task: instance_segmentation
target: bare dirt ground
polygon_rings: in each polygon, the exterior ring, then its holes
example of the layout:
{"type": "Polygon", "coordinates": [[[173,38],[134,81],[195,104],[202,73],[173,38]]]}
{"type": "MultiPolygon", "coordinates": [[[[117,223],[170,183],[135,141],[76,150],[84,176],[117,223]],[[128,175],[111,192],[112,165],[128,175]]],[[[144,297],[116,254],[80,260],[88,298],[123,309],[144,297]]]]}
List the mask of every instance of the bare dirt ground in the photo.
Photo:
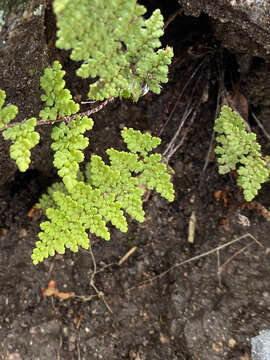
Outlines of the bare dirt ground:
{"type": "MultiPolygon", "coordinates": [[[[187,20],[177,23],[177,34],[186,34],[181,43],[177,42],[176,28],[168,28],[168,38],[171,31],[175,31],[173,41],[175,57],[170,74],[170,80],[159,97],[149,93],[135,105],[126,101],[116,101],[103,110],[107,117],[96,115],[94,131],[90,133],[90,150],[101,155],[108,146],[121,147],[120,132],[123,125],[162,135],[161,152],[165,150],[190,108],[195,117],[189,116],[174,143],[183,142],[176,153],[169,159],[175,173],[173,179],[176,195],[175,202],[168,203],[153,192],[145,203],[146,220],[143,224],[129,221],[129,232],[124,234],[112,228],[111,242],[106,242],[96,238],[92,238],[92,252],[81,251],[51,258],[37,267],[32,264],[30,256],[39,231],[39,223],[45,216],[29,212],[50,180],[49,176],[33,171],[17,175],[13,182],[5,185],[0,194],[0,359],[7,360],[83,359],[186,360],[251,360],[250,341],[259,331],[270,327],[269,256],[269,236],[270,224],[264,216],[262,205],[270,206],[269,184],[265,185],[254,203],[248,206],[236,185],[234,175],[220,176],[212,151],[205,162],[211,141],[218,89],[219,65],[224,67],[225,78],[233,79],[238,70],[232,56],[211,42],[204,19],[187,20]],[[196,217],[194,244],[188,242],[189,225],[192,212],[196,217]],[[48,288],[53,282],[60,293],[48,288]],[[50,290],[55,292],[55,296],[45,296],[50,290]],[[135,252],[123,258],[135,246],[135,252]],[[185,31],[192,26],[192,33],[185,31]]],[[[267,142],[256,127],[252,125],[262,143],[267,142]]],[[[229,79],[224,85],[230,87],[229,79]]]]}

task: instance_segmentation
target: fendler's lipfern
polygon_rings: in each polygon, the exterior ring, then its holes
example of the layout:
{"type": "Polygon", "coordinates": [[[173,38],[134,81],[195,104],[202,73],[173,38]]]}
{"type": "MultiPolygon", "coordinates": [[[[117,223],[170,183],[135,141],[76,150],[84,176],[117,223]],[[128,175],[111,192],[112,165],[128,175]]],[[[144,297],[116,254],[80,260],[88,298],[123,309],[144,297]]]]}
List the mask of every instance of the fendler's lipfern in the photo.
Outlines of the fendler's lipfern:
{"type": "Polygon", "coordinates": [[[261,147],[256,140],[256,134],[247,132],[243,119],[228,106],[223,106],[219,117],[216,119],[214,128],[218,135],[216,139],[219,144],[215,147],[215,152],[219,155],[218,159],[219,167],[219,173],[224,174],[232,170],[236,170],[238,174],[237,184],[243,188],[243,191],[246,201],[250,201],[257,195],[258,191],[261,187],[261,184],[267,181],[269,177],[269,171],[260,151],[261,147]]]}
{"type": "Polygon", "coordinates": [[[71,59],[84,62],[77,71],[78,76],[85,78],[97,78],[97,81],[90,85],[89,98],[99,100],[111,97],[132,97],[136,102],[142,94],[143,88],[146,84],[153,93],[160,93],[160,83],[167,83],[168,66],[174,53],[171,48],[160,49],[161,43],[159,39],[163,34],[163,18],[159,9],[155,10],[149,19],[145,20],[142,16],[147,10],[135,0],[122,1],[116,0],[85,0],[70,1],[54,0],[54,9],[57,19],[58,33],[57,47],[67,50],[71,50],[71,59]]]}
{"type": "MultiPolygon", "coordinates": [[[[130,152],[118,151],[114,149],[108,149],[107,153],[109,157],[110,164],[106,165],[100,156],[93,155],[86,166],[85,173],[78,172],[78,166],[67,165],[66,154],[63,161],[57,163],[59,174],[63,179],[63,183],[52,186],[47,195],[42,197],[38,206],[44,209],[49,220],[41,224],[42,231],[39,235],[40,241],[36,241],[36,247],[33,252],[32,257],[34,264],[42,261],[46,258],[55,254],[55,252],[64,253],[66,248],[76,252],[79,246],[87,249],[89,245],[89,234],[94,234],[106,240],[110,240],[110,232],[107,226],[108,221],[121,231],[126,232],[128,228],[125,212],[139,222],[144,222],[143,197],[144,191],[148,189],[154,189],[170,202],[174,200],[174,191],[166,165],[162,163],[160,154],[150,154],[148,153],[159,145],[160,139],[136,130],[124,128],[122,136],[130,152]],[[66,173],[65,168],[71,168],[71,180],[65,180],[66,173]]],[[[66,142],[67,133],[62,132],[61,138],[57,138],[57,148],[53,142],[52,147],[59,153],[60,144],[66,142]]],[[[82,134],[83,130],[79,122],[74,122],[71,132],[76,130],[82,134]]],[[[81,160],[81,156],[73,157],[71,161],[76,163],[76,159],[81,160]]],[[[80,148],[86,146],[82,135],[80,148]]],[[[88,119],[89,128],[92,122],[88,119]]]]}
{"type": "Polygon", "coordinates": [[[31,154],[30,150],[39,143],[40,136],[38,132],[35,131],[35,127],[37,123],[37,119],[33,117],[21,124],[18,124],[5,130],[3,134],[5,140],[11,140],[12,144],[10,147],[10,157],[15,160],[19,170],[23,172],[27,170],[31,161],[31,154]]]}
{"type": "Polygon", "coordinates": [[[18,108],[17,107],[13,105],[5,106],[3,107],[6,98],[6,94],[4,90],[0,90],[0,130],[4,129],[6,125],[8,125],[16,116],[18,112],[18,108]]]}
{"type": "MultiPolygon", "coordinates": [[[[12,126],[3,131],[3,136],[5,140],[11,140],[12,142],[10,149],[10,157],[15,160],[20,171],[25,172],[28,168],[31,160],[30,159],[31,154],[30,151],[39,141],[39,134],[35,131],[35,127],[37,123],[36,118],[34,117],[27,120],[23,123],[12,126]]],[[[6,95],[5,91],[0,90],[0,131],[6,128],[9,124],[16,116],[18,112],[18,108],[13,105],[3,107],[5,101],[6,95]]]]}
{"type": "MultiPolygon", "coordinates": [[[[10,140],[12,143],[10,147],[10,157],[15,160],[19,170],[23,172],[27,170],[31,161],[31,149],[39,143],[40,135],[35,129],[37,125],[37,119],[34,117],[25,120],[21,123],[17,123],[12,126],[8,124],[14,119],[18,112],[18,108],[13,105],[3,107],[6,95],[4,91],[0,89],[0,131],[8,127],[7,129],[3,131],[3,136],[5,140],[10,140]]],[[[44,121],[48,119],[52,121],[57,119],[77,113],[79,109],[79,105],[73,101],[72,97],[69,90],[65,88],[65,82],[63,78],[65,74],[60,63],[56,60],[51,67],[45,69],[44,74],[40,80],[41,87],[44,92],[41,96],[41,100],[46,104],[44,109],[40,110],[40,124],[44,121]]],[[[77,121],[81,121],[79,115],[77,121]]],[[[64,123],[61,127],[65,127],[64,123]]]]}
{"type": "MultiPolygon", "coordinates": [[[[79,114],[79,106],[72,98],[70,91],[65,88],[64,72],[59,62],[55,61],[51,68],[46,68],[40,82],[43,93],[40,98],[45,104],[39,115],[39,119],[34,118],[26,119],[20,124],[8,124],[16,116],[18,109],[14,106],[3,107],[6,94],[0,90],[0,128],[5,139],[12,141],[11,154],[21,171],[26,171],[30,162],[30,150],[39,142],[39,135],[35,130],[37,126],[59,122],[52,130],[52,148],[54,152],[54,164],[62,181],[48,189],[48,194],[41,197],[39,205],[46,213],[49,220],[41,224],[41,232],[32,255],[34,265],[57,253],[64,253],[66,248],[76,252],[79,247],[89,248],[89,233],[109,240],[110,232],[107,225],[109,222],[121,231],[126,232],[128,227],[125,213],[141,223],[144,219],[143,196],[145,189],[155,190],[171,202],[175,197],[169,174],[160,154],[148,154],[160,144],[159,139],[132,129],[123,129],[122,136],[128,147],[128,152],[121,152],[114,149],[107,149],[109,164],[105,164],[101,157],[93,155],[85,168],[85,173],[81,172],[79,166],[84,160],[83,152],[89,141],[85,133],[93,127],[93,121],[87,116],[95,111],[91,109],[83,114],[79,114]]],[[[147,10],[135,0],[124,1],[114,0],[80,0],[76,1],[64,0],[54,0],[53,5],[57,20],[58,34],[57,47],[71,51],[71,59],[82,62],[76,74],[84,78],[92,78],[96,81],[90,85],[89,98],[95,100],[111,99],[116,97],[131,98],[136,101],[149,90],[160,94],[161,84],[168,81],[168,67],[174,52],[169,46],[162,50],[159,38],[163,35],[163,18],[158,8],[147,20],[143,16],[147,10]]]]}

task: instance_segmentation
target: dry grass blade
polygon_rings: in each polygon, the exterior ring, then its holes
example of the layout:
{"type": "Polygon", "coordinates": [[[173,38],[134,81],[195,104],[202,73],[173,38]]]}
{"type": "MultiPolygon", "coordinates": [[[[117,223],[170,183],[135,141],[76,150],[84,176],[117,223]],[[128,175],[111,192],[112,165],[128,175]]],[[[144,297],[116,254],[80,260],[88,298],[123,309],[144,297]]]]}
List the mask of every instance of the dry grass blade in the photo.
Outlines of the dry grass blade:
{"type": "Polygon", "coordinates": [[[136,250],[137,249],[135,246],[133,247],[119,260],[118,264],[119,266],[123,264],[136,250]]]}
{"type": "Polygon", "coordinates": [[[260,128],[264,134],[266,138],[270,141],[270,136],[266,130],[265,129],[263,125],[260,121],[256,116],[253,111],[252,114],[252,115],[260,128]]]}

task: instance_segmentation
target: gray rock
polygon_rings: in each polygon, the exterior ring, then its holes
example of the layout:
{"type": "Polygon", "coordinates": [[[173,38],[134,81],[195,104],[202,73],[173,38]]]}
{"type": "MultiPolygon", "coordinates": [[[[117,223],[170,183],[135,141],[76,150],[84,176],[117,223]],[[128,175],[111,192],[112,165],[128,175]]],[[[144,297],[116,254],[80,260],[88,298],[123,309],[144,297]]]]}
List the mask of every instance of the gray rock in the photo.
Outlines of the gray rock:
{"type": "Polygon", "coordinates": [[[214,33],[217,39],[220,40],[223,46],[238,53],[248,53],[254,56],[270,59],[270,35],[269,31],[270,19],[270,2],[266,0],[184,0],[178,0],[186,15],[198,16],[203,13],[209,15],[212,20],[214,33]]]}
{"type": "Polygon", "coordinates": [[[259,331],[259,335],[251,339],[252,351],[252,360],[269,360],[270,358],[270,329],[266,330],[259,331]]]}

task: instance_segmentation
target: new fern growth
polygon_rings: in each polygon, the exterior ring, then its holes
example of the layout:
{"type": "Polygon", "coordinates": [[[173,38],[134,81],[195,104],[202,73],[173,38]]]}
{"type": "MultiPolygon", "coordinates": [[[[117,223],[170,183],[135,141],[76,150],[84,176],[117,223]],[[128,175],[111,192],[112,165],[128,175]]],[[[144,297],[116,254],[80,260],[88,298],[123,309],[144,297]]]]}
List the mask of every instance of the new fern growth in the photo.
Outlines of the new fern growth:
{"type": "Polygon", "coordinates": [[[219,156],[218,160],[219,166],[219,173],[224,174],[229,172],[232,170],[236,170],[238,175],[237,184],[243,188],[243,191],[246,201],[250,201],[257,195],[258,191],[261,187],[261,184],[267,181],[269,177],[269,171],[260,151],[261,147],[256,140],[256,134],[247,132],[243,119],[235,112],[227,106],[223,106],[220,115],[216,120],[214,129],[218,134],[216,141],[221,144],[216,146],[215,151],[219,156]]]}
{"type": "MultiPolygon", "coordinates": [[[[160,144],[160,139],[136,130],[124,128],[122,136],[130,152],[118,151],[114,149],[108,149],[107,153],[109,157],[110,164],[106,166],[101,157],[93,154],[86,166],[85,173],[78,172],[78,164],[82,159],[81,155],[72,157],[67,167],[67,154],[57,164],[59,174],[63,179],[63,183],[54,184],[40,200],[38,207],[44,209],[49,220],[41,224],[42,231],[39,235],[40,241],[36,241],[36,247],[33,252],[32,259],[35,265],[49,256],[53,256],[57,252],[63,254],[66,248],[76,252],[80,246],[86,249],[90,246],[88,232],[109,240],[110,234],[107,224],[109,222],[121,231],[126,232],[128,228],[124,210],[132,218],[140,222],[144,222],[143,197],[145,190],[154,189],[170,202],[174,200],[174,191],[166,165],[161,162],[161,154],[153,154],[149,155],[149,151],[154,149],[160,144]],[[68,175],[72,180],[64,179],[68,175]]],[[[88,141],[81,133],[92,126],[92,120],[86,118],[82,121],[84,125],[84,129],[79,121],[75,121],[71,126],[72,130],[80,134],[74,148],[76,153],[78,148],[83,149],[88,141]]],[[[60,148],[64,149],[70,133],[61,131],[62,124],[54,129],[55,134],[61,133],[61,135],[53,138],[57,140],[51,147],[61,154],[60,148]]]]}
{"type": "Polygon", "coordinates": [[[58,175],[62,177],[65,185],[68,189],[72,189],[76,180],[78,170],[80,169],[78,164],[84,160],[84,156],[81,150],[85,149],[89,142],[88,138],[82,135],[86,130],[90,130],[93,126],[93,122],[91,118],[77,116],[76,119],[72,120],[69,125],[62,123],[58,126],[53,128],[51,136],[54,141],[51,146],[55,152],[54,159],[54,165],[58,170],[58,175]]]}

